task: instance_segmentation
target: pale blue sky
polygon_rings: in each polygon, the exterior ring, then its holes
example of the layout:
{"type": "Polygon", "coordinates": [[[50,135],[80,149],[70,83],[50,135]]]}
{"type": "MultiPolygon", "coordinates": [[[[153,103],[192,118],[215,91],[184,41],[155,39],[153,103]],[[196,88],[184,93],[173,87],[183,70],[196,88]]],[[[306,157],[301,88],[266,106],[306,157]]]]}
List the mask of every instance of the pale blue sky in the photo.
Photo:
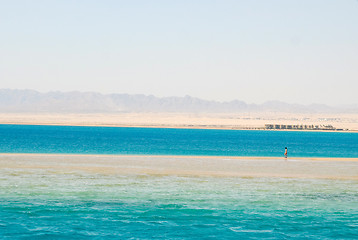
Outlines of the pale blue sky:
{"type": "Polygon", "coordinates": [[[252,103],[260,103],[270,100],[279,100],[291,103],[323,103],[332,105],[345,104],[358,104],[358,0],[217,0],[182,0],[178,1],[138,0],[117,1],[113,0],[0,0],[0,88],[34,89],[42,92],[51,91],[94,91],[106,93],[152,94],[160,97],[189,95],[210,100],[228,101],[237,99],[252,103]]]}

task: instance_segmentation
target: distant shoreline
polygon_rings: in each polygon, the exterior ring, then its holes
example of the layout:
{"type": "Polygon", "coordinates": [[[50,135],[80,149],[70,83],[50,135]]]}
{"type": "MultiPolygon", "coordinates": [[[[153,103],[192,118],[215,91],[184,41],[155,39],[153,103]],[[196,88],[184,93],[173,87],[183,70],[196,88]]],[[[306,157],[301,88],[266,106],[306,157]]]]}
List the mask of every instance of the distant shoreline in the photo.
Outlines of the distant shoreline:
{"type": "Polygon", "coordinates": [[[275,113],[232,113],[228,114],[210,113],[164,113],[156,112],[138,113],[134,112],[110,114],[112,113],[44,113],[0,113],[0,124],[25,125],[45,125],[68,126],[120,127],[161,128],[207,129],[244,130],[292,131],[339,132],[358,132],[358,114],[340,115],[315,115],[297,114],[275,113]],[[318,129],[321,127],[330,126],[335,129],[318,129]],[[293,128],[298,126],[303,128],[297,129],[289,129],[289,126],[293,128]],[[275,129],[268,129],[269,125],[275,126],[275,129]],[[308,129],[309,127],[313,128],[312,125],[316,129],[308,129]]]}
{"type": "Polygon", "coordinates": [[[152,128],[175,129],[186,129],[219,130],[245,130],[268,131],[278,131],[301,132],[339,132],[358,133],[358,130],[326,130],[320,129],[321,130],[298,129],[265,129],[264,127],[260,128],[260,127],[255,128],[255,127],[242,128],[233,126],[221,125],[210,126],[204,125],[137,125],[115,124],[100,124],[102,123],[94,124],[83,124],[61,123],[29,123],[7,122],[0,122],[0,125],[25,125],[32,126],[30,125],[37,126],[63,126],[86,127],[107,127],[130,128],[152,128]]]}

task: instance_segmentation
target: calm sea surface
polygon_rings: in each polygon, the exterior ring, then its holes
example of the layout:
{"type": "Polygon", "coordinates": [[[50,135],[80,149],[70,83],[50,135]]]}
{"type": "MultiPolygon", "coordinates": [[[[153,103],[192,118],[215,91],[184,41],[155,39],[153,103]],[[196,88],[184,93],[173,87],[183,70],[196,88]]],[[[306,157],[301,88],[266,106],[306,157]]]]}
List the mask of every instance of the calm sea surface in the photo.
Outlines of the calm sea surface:
{"type": "Polygon", "coordinates": [[[339,157],[358,158],[358,133],[336,132],[305,132],[283,131],[264,131],[220,130],[180,129],[137,128],[93,127],[47,126],[5,125],[0,125],[0,152],[7,153],[47,153],[104,154],[133,154],[166,155],[221,156],[282,156],[286,146],[289,150],[289,156],[296,157],[339,157]]]}
{"type": "MultiPolygon", "coordinates": [[[[77,171],[59,172],[49,169],[0,167],[0,239],[358,239],[358,180],[265,178],[213,177],[196,177],[104,174],[77,171]]],[[[128,128],[0,125],[0,152],[5,153],[132,154],[248,156],[282,156],[284,147],[288,146],[290,156],[309,157],[358,157],[358,133],[242,131],[128,128]]],[[[357,162],[346,162],[356,168],[357,162]]]]}

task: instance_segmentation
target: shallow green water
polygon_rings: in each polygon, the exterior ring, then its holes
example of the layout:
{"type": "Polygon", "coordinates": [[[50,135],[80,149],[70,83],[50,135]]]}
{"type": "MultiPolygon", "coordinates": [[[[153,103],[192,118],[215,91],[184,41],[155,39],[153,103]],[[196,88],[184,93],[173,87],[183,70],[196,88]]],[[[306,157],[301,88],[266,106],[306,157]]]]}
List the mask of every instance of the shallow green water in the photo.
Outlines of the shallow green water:
{"type": "Polygon", "coordinates": [[[132,239],[202,239],[293,239],[358,239],[358,182],[345,180],[326,180],[267,178],[231,178],[131,175],[127,176],[94,174],[75,172],[64,174],[42,170],[24,170],[2,169],[0,173],[0,238],[5,239],[132,239]]]}

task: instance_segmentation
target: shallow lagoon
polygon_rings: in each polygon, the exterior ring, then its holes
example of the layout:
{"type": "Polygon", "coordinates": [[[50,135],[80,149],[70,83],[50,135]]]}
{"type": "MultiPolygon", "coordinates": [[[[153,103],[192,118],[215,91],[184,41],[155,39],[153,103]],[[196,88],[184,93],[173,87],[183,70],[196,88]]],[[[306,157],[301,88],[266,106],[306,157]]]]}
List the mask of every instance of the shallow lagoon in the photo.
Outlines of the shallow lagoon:
{"type": "MultiPolygon", "coordinates": [[[[104,160],[99,156],[92,156],[98,161],[97,170],[85,167],[93,166],[93,161],[80,161],[81,168],[78,168],[79,159],[87,156],[32,156],[33,160],[38,162],[32,166],[20,164],[22,160],[30,155],[16,155],[11,158],[17,165],[7,165],[2,161],[0,172],[0,237],[4,239],[66,239],[70,238],[83,239],[93,238],[102,239],[152,239],[197,239],[201,238],[214,239],[236,239],[241,238],[250,239],[356,239],[358,235],[356,230],[358,226],[358,181],[353,179],[325,179],[318,175],[311,178],[265,177],[233,177],[202,175],[198,172],[193,175],[183,174],[148,174],[135,172],[97,171],[103,167],[104,160]],[[57,168],[47,164],[52,157],[60,164],[57,168]]],[[[347,164],[358,169],[358,162],[333,162],[341,166],[347,164]]]]}
{"type": "Polygon", "coordinates": [[[0,125],[0,152],[9,154],[0,154],[0,239],[202,239],[358,239],[358,135],[352,133],[283,132],[168,129],[114,128],[0,125]],[[282,156],[284,146],[289,146],[289,158],[285,160],[282,156]],[[127,154],[137,154],[142,156],[131,156],[127,154]],[[223,157],[207,157],[215,155],[223,157]]]}

